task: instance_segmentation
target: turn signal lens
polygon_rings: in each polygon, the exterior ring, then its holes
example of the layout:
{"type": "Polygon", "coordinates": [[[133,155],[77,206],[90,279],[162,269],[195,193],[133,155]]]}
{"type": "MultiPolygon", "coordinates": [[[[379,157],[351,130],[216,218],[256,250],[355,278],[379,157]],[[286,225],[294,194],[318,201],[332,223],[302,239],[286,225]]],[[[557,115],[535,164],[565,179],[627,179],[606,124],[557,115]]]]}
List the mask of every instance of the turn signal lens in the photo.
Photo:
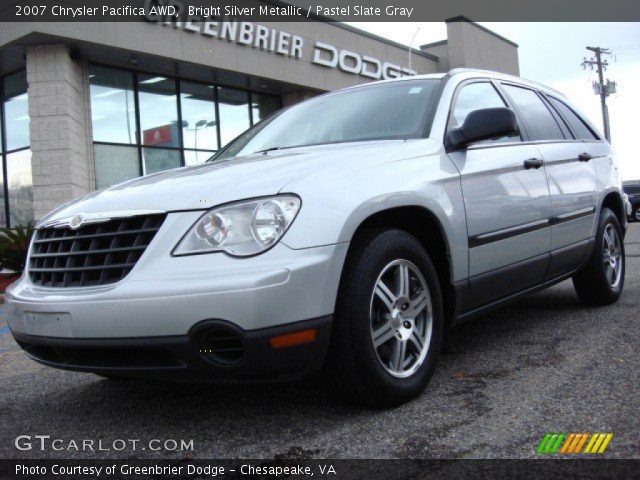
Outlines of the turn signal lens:
{"type": "Polygon", "coordinates": [[[314,328],[301,331],[282,335],[271,337],[270,342],[272,348],[277,349],[289,347],[314,342],[318,333],[314,328]]]}

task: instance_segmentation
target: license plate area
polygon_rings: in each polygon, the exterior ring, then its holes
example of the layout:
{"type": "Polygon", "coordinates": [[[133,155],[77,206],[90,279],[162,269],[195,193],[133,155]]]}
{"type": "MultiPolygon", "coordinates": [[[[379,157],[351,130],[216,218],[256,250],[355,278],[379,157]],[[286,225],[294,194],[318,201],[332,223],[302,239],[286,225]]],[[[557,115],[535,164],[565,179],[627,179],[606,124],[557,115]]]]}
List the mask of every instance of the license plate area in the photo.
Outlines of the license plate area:
{"type": "Polygon", "coordinates": [[[61,337],[68,337],[72,336],[72,320],[70,314],[62,312],[58,313],[45,312],[24,312],[23,316],[26,328],[28,334],[33,335],[61,337]]]}

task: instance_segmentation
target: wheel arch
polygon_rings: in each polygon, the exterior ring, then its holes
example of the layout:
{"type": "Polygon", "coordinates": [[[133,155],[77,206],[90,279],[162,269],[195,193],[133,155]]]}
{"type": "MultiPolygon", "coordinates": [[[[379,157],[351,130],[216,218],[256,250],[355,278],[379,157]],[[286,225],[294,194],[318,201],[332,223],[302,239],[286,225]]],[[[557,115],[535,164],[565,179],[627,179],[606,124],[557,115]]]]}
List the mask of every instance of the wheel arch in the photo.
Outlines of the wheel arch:
{"type": "Polygon", "coordinates": [[[627,221],[627,217],[624,202],[621,194],[617,190],[613,190],[606,193],[602,201],[601,205],[601,209],[608,208],[612,210],[616,216],[619,222],[621,227],[624,232],[627,221]]]}
{"type": "Polygon", "coordinates": [[[374,229],[398,229],[403,230],[416,237],[428,253],[436,269],[442,292],[445,317],[445,325],[451,325],[456,314],[456,293],[453,283],[453,266],[451,260],[451,251],[452,247],[443,224],[435,213],[424,206],[414,205],[402,205],[381,210],[371,214],[360,222],[351,235],[351,239],[348,256],[362,234],[367,231],[374,229]]]}

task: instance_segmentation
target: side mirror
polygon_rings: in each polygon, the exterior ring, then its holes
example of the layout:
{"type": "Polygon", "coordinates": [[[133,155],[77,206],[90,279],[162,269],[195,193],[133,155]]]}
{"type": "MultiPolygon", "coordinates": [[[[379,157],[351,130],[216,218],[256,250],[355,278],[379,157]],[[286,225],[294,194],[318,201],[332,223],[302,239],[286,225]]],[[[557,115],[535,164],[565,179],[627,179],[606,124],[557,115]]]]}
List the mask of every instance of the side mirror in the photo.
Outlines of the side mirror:
{"type": "Polygon", "coordinates": [[[501,107],[475,110],[468,114],[462,126],[447,133],[447,148],[452,149],[458,149],[463,148],[472,143],[484,140],[496,139],[507,136],[516,135],[518,132],[517,122],[513,111],[507,108],[501,107]]]}

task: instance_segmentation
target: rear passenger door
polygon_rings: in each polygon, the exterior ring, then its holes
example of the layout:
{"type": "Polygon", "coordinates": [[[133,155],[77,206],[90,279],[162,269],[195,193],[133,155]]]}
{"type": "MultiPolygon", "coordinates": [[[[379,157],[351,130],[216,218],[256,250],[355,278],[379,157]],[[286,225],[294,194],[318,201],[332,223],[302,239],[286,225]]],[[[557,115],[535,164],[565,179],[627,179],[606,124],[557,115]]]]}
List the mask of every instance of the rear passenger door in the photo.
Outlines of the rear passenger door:
{"type": "Polygon", "coordinates": [[[550,279],[572,271],[578,266],[588,250],[589,239],[591,235],[597,198],[596,181],[596,172],[591,159],[595,155],[581,139],[576,138],[556,109],[544,95],[531,89],[515,85],[503,84],[503,88],[517,109],[530,139],[535,143],[544,161],[550,190],[551,212],[550,220],[551,228],[551,259],[547,278],[550,279]]]}

